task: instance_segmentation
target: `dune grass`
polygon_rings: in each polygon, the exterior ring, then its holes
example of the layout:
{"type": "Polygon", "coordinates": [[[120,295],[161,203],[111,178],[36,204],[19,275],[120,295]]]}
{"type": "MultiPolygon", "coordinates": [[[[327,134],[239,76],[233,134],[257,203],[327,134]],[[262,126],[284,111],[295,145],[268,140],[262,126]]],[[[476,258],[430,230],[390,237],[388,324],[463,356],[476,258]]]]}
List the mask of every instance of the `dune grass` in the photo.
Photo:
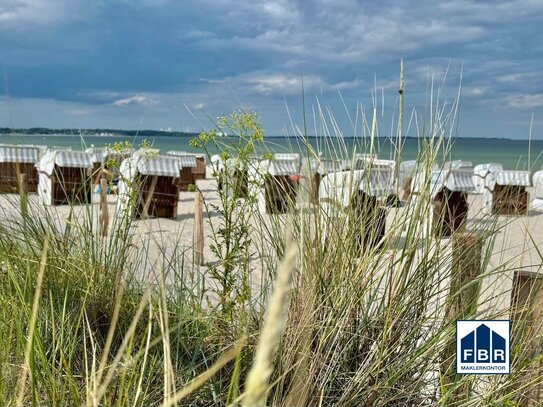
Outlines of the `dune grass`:
{"type": "MultiPolygon", "coordinates": [[[[448,110],[432,99],[429,119],[416,128],[420,132],[419,173],[427,182],[419,197],[406,203],[404,208],[387,208],[387,230],[379,246],[361,248],[360,234],[374,234],[375,212],[343,208],[331,214],[310,199],[307,175],[301,182],[296,200],[285,215],[264,215],[257,212],[255,195],[240,199],[230,172],[222,175],[226,187],[219,191],[219,204],[206,204],[206,212],[217,211],[209,241],[217,260],[201,268],[173,257],[190,249],[178,247],[156,263],[152,282],[140,272],[150,253],[146,242],[134,233],[135,221],[122,216],[114,217],[108,238],[100,235],[93,205],[73,207],[67,222],[27,202],[17,216],[5,209],[0,235],[0,405],[49,406],[208,406],[215,405],[272,406],[499,406],[534,405],[543,378],[537,329],[529,325],[542,306],[536,292],[523,307],[494,308],[500,286],[488,284],[498,278],[510,279],[518,266],[514,258],[492,263],[492,255],[507,247],[496,247],[494,240],[508,223],[490,216],[447,239],[434,238],[428,222],[433,212],[429,188],[430,170],[451,150],[458,100],[448,110]],[[514,316],[511,376],[454,375],[454,330],[456,318],[506,318],[514,316]],[[255,255],[262,260],[258,272],[249,258],[255,255]]],[[[236,157],[236,167],[248,166],[257,146],[265,148],[262,128],[254,115],[239,111],[218,121],[216,130],[203,133],[193,144],[205,151],[211,142],[223,152],[223,158],[236,157]],[[236,137],[223,138],[225,131],[236,137]]],[[[342,131],[325,110],[316,109],[328,157],[352,160],[351,152],[342,147],[342,131]]],[[[361,137],[356,152],[378,153],[376,116],[367,121],[362,111],[352,130],[361,137]]],[[[308,156],[319,157],[301,131],[297,140],[308,156]]],[[[528,227],[524,252],[543,242],[530,242],[528,227]]],[[[541,257],[530,266],[541,267],[541,257]]],[[[12,207],[21,208],[15,196],[12,207]]]]}

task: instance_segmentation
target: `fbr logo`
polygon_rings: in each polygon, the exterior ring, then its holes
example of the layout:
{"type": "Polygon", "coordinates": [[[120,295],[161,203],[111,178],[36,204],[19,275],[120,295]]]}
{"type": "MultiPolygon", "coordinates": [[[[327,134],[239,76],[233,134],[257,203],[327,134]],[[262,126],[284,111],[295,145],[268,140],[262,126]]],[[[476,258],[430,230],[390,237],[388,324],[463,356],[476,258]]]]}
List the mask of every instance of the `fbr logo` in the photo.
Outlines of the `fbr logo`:
{"type": "Polygon", "coordinates": [[[456,369],[457,373],[466,374],[510,374],[510,357],[509,353],[510,333],[510,322],[506,320],[480,321],[472,320],[474,321],[457,321],[457,327],[456,331],[457,337],[456,369]]]}

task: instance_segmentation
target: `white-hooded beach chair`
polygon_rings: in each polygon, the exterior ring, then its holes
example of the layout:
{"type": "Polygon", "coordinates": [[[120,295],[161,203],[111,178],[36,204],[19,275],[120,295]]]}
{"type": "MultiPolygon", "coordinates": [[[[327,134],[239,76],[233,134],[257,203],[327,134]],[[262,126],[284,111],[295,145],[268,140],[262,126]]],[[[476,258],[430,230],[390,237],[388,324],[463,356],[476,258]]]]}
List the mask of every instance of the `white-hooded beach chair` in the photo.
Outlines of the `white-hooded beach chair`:
{"type": "Polygon", "coordinates": [[[373,247],[378,244],[384,235],[386,228],[386,199],[395,190],[394,172],[389,166],[368,168],[364,170],[344,171],[331,173],[323,177],[319,191],[320,210],[323,217],[324,232],[326,236],[338,232],[334,230],[341,219],[348,220],[349,216],[354,216],[353,220],[360,225],[360,234],[357,239],[361,247],[373,247]]]}
{"type": "Polygon", "coordinates": [[[388,193],[386,197],[386,202],[388,206],[399,206],[398,187],[396,173],[396,162],[392,160],[378,159],[370,156],[366,158],[362,159],[360,166],[372,174],[379,174],[379,181],[383,187],[388,193]]]}
{"type": "MultiPolygon", "coordinates": [[[[186,165],[182,168],[189,168],[192,175],[192,183],[200,179],[206,179],[206,156],[201,154],[195,154],[182,151],[171,150],[167,152],[166,151],[166,155],[172,155],[182,157],[188,157],[186,156],[194,157],[194,161],[187,161],[186,165]]],[[[185,177],[182,173],[182,179],[185,177]]],[[[186,177],[188,178],[188,174],[186,177]]]]}
{"type": "Polygon", "coordinates": [[[91,155],[85,152],[66,150],[54,150],[46,153],[41,157],[37,165],[39,176],[38,194],[42,203],[47,206],[74,203],[90,203],[92,195],[92,181],[91,174],[93,166],[91,155]]]}
{"type": "Polygon", "coordinates": [[[488,184],[485,193],[485,212],[497,215],[523,215],[527,214],[528,206],[528,192],[526,188],[531,186],[530,176],[530,172],[526,171],[506,171],[503,170],[495,172],[495,176],[488,184]]]}
{"type": "Polygon", "coordinates": [[[27,146],[3,145],[0,148],[0,192],[7,193],[18,192],[22,181],[21,175],[26,173],[26,192],[36,192],[39,180],[36,165],[39,159],[40,153],[40,149],[36,147],[27,146]]]}
{"type": "Polygon", "coordinates": [[[157,150],[138,150],[129,158],[123,161],[120,169],[121,177],[119,181],[117,209],[120,214],[127,214],[135,218],[159,217],[177,219],[177,210],[179,195],[179,183],[182,167],[182,163],[179,157],[159,155],[157,150]]]}
{"type": "Polygon", "coordinates": [[[195,172],[198,166],[198,162],[196,156],[192,154],[186,152],[176,151],[171,150],[164,154],[166,156],[170,156],[175,157],[179,159],[182,167],[179,182],[179,187],[181,191],[187,191],[190,189],[190,185],[195,185],[196,179],[195,172]]]}
{"type": "Polygon", "coordinates": [[[459,230],[463,227],[467,219],[468,211],[468,199],[467,194],[475,190],[475,185],[473,181],[473,169],[447,169],[432,171],[430,179],[422,175],[416,177],[413,187],[413,193],[418,199],[429,198],[433,208],[432,212],[427,220],[430,224],[424,226],[425,230],[431,229],[437,237],[446,237],[459,230]]]}
{"type": "Polygon", "coordinates": [[[254,160],[250,161],[248,167],[249,189],[249,193],[256,198],[259,212],[262,213],[286,213],[288,209],[296,200],[297,185],[301,167],[301,158],[299,154],[290,154],[283,153],[279,154],[274,154],[271,159],[265,160],[254,160]]]}

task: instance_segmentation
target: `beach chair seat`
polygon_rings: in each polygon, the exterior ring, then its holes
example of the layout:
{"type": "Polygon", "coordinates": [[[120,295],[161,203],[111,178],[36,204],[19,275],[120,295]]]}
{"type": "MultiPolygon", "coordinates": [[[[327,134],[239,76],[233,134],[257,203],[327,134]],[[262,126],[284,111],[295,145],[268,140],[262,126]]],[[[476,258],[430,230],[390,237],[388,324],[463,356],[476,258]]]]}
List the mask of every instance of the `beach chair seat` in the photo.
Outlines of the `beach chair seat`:
{"type": "Polygon", "coordinates": [[[264,187],[266,204],[266,212],[274,214],[285,213],[295,204],[297,187],[297,183],[289,176],[271,176],[267,175],[264,187]]]}
{"type": "Polygon", "coordinates": [[[439,238],[451,236],[453,233],[461,230],[465,224],[467,218],[469,206],[467,201],[467,197],[464,192],[454,191],[445,188],[435,196],[433,202],[433,215],[434,235],[439,238]]]}
{"type": "Polygon", "coordinates": [[[177,209],[181,182],[182,160],[178,157],[170,155],[160,155],[157,149],[140,149],[131,156],[123,161],[120,167],[121,177],[118,184],[118,198],[117,203],[118,213],[122,216],[127,215],[136,218],[161,217],[173,219],[177,218],[177,209]]]}
{"type": "Polygon", "coordinates": [[[528,210],[528,193],[525,188],[525,187],[513,185],[496,185],[493,192],[492,207],[492,213],[498,215],[526,215],[528,210]]]}
{"type": "Polygon", "coordinates": [[[490,205],[492,215],[526,215],[528,211],[528,193],[527,189],[531,184],[530,177],[530,173],[526,171],[497,171],[494,184],[490,188],[491,194],[490,199],[487,205],[490,205]]]}
{"type": "Polygon", "coordinates": [[[52,179],[52,195],[53,205],[80,204],[90,203],[92,198],[91,178],[88,169],[55,166],[55,170],[52,179]]]}
{"type": "Polygon", "coordinates": [[[0,147],[0,193],[16,193],[19,191],[20,177],[22,174],[26,174],[26,192],[36,192],[37,190],[39,176],[36,168],[36,164],[38,160],[40,149],[36,147],[28,146],[16,146],[4,145],[0,147]]]}

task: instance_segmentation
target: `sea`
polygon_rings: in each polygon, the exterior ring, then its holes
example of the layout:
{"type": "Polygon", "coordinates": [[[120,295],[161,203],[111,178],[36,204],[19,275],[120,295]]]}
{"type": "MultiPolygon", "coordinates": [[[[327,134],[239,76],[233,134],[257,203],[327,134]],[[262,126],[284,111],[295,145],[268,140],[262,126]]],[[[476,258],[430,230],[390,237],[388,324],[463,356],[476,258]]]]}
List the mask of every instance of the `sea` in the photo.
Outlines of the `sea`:
{"type": "MultiPolygon", "coordinates": [[[[450,147],[446,152],[440,151],[437,155],[437,161],[462,160],[471,162],[475,165],[488,162],[500,163],[507,169],[530,170],[535,171],[543,168],[543,140],[526,140],[475,138],[458,138],[451,140],[450,147]],[[527,164],[530,157],[530,165],[527,164]]],[[[191,137],[163,135],[151,138],[116,135],[41,135],[1,134],[0,143],[5,144],[27,144],[68,147],[79,150],[91,147],[103,147],[118,142],[129,142],[136,147],[147,141],[162,151],[176,150],[202,154],[203,150],[194,149],[190,144],[191,137]]],[[[393,142],[389,139],[382,138],[375,140],[372,147],[368,139],[343,138],[335,140],[331,138],[309,138],[304,141],[298,138],[278,137],[266,137],[264,143],[257,146],[257,152],[271,151],[276,152],[296,152],[307,153],[310,145],[314,152],[320,152],[324,157],[346,157],[354,151],[358,153],[376,153],[380,158],[389,159],[395,157],[396,149],[393,142]]],[[[421,147],[422,141],[415,138],[405,138],[400,157],[402,161],[416,159],[421,147]]],[[[218,153],[217,147],[209,146],[209,154],[218,153]]],[[[222,143],[231,141],[231,137],[220,141],[222,143]]]]}

